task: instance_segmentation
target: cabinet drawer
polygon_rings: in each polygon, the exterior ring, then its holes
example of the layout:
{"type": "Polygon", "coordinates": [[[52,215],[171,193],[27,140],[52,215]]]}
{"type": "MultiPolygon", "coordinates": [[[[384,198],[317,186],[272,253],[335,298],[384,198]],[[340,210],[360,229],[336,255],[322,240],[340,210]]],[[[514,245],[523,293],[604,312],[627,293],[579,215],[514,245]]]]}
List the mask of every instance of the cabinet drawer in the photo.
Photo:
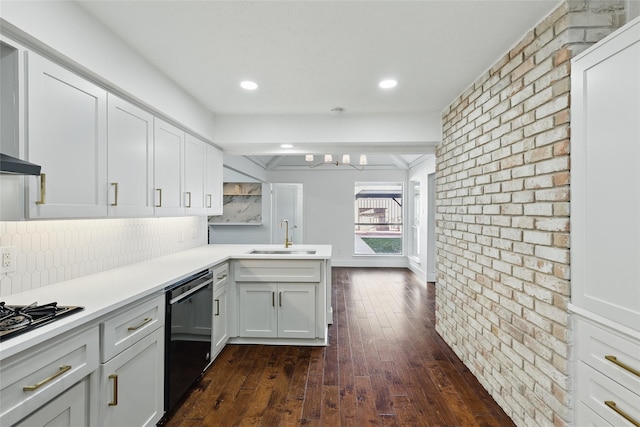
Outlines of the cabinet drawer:
{"type": "Polygon", "coordinates": [[[66,334],[34,347],[25,352],[2,361],[0,367],[1,386],[0,395],[0,425],[11,425],[28,415],[62,393],[98,368],[99,364],[99,331],[97,326],[76,333],[66,334]]]}
{"type": "Polygon", "coordinates": [[[575,423],[576,427],[613,427],[613,425],[605,420],[588,407],[582,402],[578,402],[575,423]]]}
{"type": "Polygon", "coordinates": [[[101,324],[102,337],[101,360],[104,363],[164,324],[165,314],[165,298],[164,294],[151,299],[108,319],[101,324]]]}
{"type": "Polygon", "coordinates": [[[234,277],[236,282],[246,281],[255,282],[320,282],[320,262],[316,261],[298,260],[240,260],[235,262],[234,277]]]}
{"type": "Polygon", "coordinates": [[[634,390],[640,394],[640,343],[614,332],[595,325],[588,321],[578,318],[576,325],[577,335],[576,340],[578,348],[578,359],[629,389],[634,390]]]}
{"type": "Polygon", "coordinates": [[[214,291],[226,285],[228,281],[229,269],[229,264],[225,262],[225,264],[218,266],[213,270],[214,284],[214,291]]]}
{"type": "Polygon", "coordinates": [[[636,423],[640,423],[640,395],[633,392],[597,371],[583,362],[579,362],[578,367],[578,376],[580,383],[578,390],[578,399],[605,420],[613,425],[625,425],[625,416],[636,421],[636,423]]]}

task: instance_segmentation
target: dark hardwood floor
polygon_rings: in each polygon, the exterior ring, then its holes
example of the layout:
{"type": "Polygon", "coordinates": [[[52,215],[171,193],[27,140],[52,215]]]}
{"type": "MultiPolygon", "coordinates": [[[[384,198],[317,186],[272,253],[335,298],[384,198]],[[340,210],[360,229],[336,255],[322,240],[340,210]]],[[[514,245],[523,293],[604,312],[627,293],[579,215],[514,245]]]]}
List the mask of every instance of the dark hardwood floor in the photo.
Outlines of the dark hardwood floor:
{"type": "Polygon", "coordinates": [[[334,324],[329,327],[330,345],[326,347],[307,347],[228,345],[205,374],[182,405],[163,425],[169,427],[258,425],[263,426],[309,425],[314,426],[363,426],[367,425],[469,427],[514,426],[509,419],[434,330],[435,285],[422,283],[407,269],[337,268],[333,267],[333,292],[334,324]]]}

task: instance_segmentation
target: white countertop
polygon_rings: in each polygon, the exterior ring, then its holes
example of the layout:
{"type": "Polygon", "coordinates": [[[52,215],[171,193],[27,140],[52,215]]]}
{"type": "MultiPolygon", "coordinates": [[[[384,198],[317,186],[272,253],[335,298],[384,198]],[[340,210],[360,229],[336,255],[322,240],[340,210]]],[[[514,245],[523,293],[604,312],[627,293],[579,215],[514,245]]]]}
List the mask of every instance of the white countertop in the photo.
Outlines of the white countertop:
{"type": "Polygon", "coordinates": [[[192,274],[231,259],[307,259],[316,260],[331,259],[332,245],[294,245],[288,249],[294,251],[316,250],[316,254],[249,254],[254,250],[286,250],[282,245],[228,245],[212,244],[102,272],[50,285],[1,298],[8,305],[27,305],[34,302],[43,303],[57,302],[61,306],[83,306],[85,310],[70,315],[0,343],[0,361],[55,336],[99,318],[130,303],[155,294],[161,295],[167,286],[192,274]]]}

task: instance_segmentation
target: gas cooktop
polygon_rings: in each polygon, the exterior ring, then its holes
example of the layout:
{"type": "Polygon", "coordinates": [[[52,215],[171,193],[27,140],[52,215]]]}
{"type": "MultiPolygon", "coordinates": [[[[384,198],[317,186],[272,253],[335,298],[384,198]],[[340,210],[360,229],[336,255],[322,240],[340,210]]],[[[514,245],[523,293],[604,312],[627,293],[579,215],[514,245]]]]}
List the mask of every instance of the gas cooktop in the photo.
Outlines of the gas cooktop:
{"type": "Polygon", "coordinates": [[[56,302],[40,305],[35,302],[27,306],[10,306],[5,304],[5,302],[0,302],[0,341],[3,341],[36,328],[52,322],[70,314],[83,310],[85,307],[73,306],[58,306],[56,302]]]}

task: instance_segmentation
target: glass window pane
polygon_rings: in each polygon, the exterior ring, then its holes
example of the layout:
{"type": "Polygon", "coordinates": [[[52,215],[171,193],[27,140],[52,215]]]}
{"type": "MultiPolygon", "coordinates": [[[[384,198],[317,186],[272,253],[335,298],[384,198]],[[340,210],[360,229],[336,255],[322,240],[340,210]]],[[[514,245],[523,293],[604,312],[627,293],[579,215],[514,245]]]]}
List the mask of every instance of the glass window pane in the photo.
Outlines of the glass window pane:
{"type": "Polygon", "coordinates": [[[355,186],[355,254],[361,255],[390,254],[402,255],[403,251],[403,183],[370,183],[358,182],[355,186]]]}

